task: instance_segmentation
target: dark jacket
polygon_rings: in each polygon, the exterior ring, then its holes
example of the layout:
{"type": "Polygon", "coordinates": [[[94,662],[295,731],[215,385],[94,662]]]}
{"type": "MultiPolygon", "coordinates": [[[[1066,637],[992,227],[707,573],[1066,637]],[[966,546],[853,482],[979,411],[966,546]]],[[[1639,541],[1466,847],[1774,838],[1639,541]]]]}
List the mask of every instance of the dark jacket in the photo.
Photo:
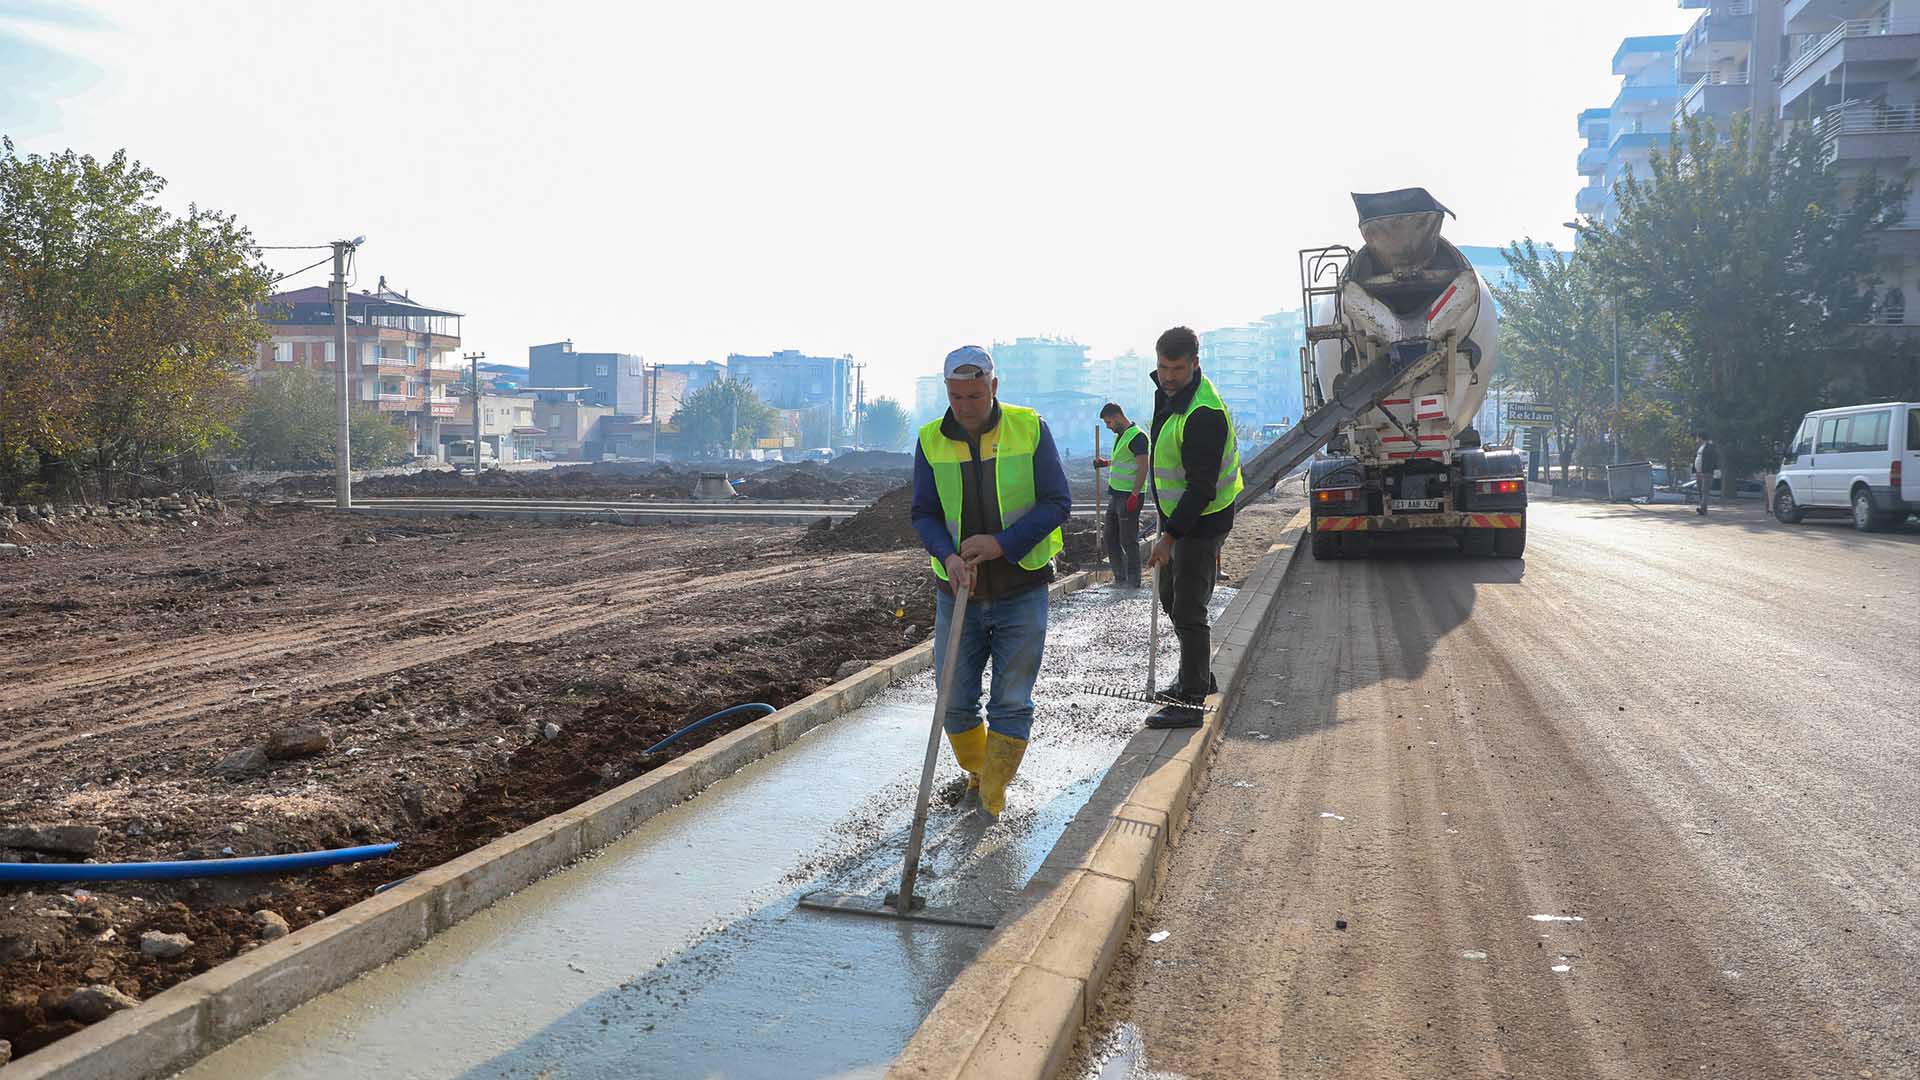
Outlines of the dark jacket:
{"type": "Polygon", "coordinates": [[[1711,475],[1719,466],[1717,446],[1709,440],[1700,444],[1696,449],[1695,471],[1711,475]]]}
{"type": "MultiPolygon", "coordinates": [[[[1229,435],[1226,417],[1218,411],[1207,409],[1196,413],[1185,422],[1181,451],[1187,486],[1173,512],[1162,520],[1162,529],[1176,539],[1184,537],[1207,538],[1225,536],[1231,529],[1236,509],[1230,506],[1217,513],[1203,516],[1201,512],[1216,495],[1220,470],[1229,435]]],[[[1157,372],[1150,374],[1156,388],[1152,429],[1152,445],[1159,446],[1163,427],[1168,419],[1185,411],[1190,405],[1203,375],[1196,366],[1195,375],[1188,385],[1170,398],[1160,390],[1157,372]]],[[[1153,483],[1155,501],[1158,506],[1157,483],[1153,483]]]]}
{"type": "MultiPolygon", "coordinates": [[[[1072,509],[1070,487],[1049,429],[1043,420],[1033,462],[1036,505],[1010,526],[1003,526],[997,499],[996,457],[981,458],[980,441],[966,433],[948,410],[942,421],[942,434],[968,444],[973,460],[961,463],[962,489],[961,538],[984,534],[996,536],[1004,556],[979,565],[972,599],[1001,599],[1053,581],[1053,564],[1029,572],[1016,564],[1051,532],[1065,523],[1072,509]]],[[[957,552],[939,498],[932,467],[916,442],[912,522],[928,553],[941,561],[957,552]]],[[[987,430],[996,429],[1000,421],[1000,408],[996,402],[987,430]]],[[[952,592],[949,582],[939,581],[941,591],[952,592]]]]}

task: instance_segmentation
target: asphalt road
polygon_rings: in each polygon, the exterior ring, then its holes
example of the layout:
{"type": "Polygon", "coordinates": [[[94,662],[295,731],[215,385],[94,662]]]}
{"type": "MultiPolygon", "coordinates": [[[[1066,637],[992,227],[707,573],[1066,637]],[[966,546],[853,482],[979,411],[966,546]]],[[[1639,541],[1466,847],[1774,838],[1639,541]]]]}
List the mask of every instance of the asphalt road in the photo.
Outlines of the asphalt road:
{"type": "Polygon", "coordinates": [[[1464,561],[1451,552],[1404,553],[1355,564],[1300,561],[1168,874],[1157,908],[1136,931],[1084,1030],[1074,1077],[1920,1077],[1920,527],[1866,536],[1839,522],[1781,527],[1751,508],[1698,519],[1685,507],[1536,502],[1524,562],[1464,561]]]}

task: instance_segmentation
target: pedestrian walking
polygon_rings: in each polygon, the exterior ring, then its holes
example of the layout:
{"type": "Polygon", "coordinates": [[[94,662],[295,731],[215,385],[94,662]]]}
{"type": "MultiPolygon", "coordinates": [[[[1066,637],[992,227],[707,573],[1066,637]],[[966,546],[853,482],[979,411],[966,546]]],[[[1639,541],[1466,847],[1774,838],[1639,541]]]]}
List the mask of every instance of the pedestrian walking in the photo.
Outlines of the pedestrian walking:
{"type": "Polygon", "coordinates": [[[1095,457],[1094,466],[1110,468],[1104,522],[1104,542],[1113,568],[1114,580],[1117,586],[1136,588],[1141,585],[1141,563],[1139,545],[1142,492],[1150,470],[1149,453],[1150,441],[1146,433],[1128,418],[1120,404],[1109,402],[1101,410],[1101,419],[1116,436],[1112,458],[1095,457]]]}
{"type": "Polygon", "coordinates": [[[1044,652],[1054,557],[1063,549],[1062,527],[1073,507],[1067,477],[1048,427],[1035,410],[998,401],[992,354],[976,345],[950,352],[943,365],[950,410],[920,430],[915,456],[912,522],[928,553],[937,583],[934,656],[944,655],[949,634],[961,634],[947,713],[942,719],[951,747],[984,811],[997,817],[1005,808],[1006,790],[1024,757],[1033,718],[1033,691],[1044,652]],[[969,595],[961,625],[954,626],[954,582],[966,583],[969,595]],[[984,673],[990,659],[994,670],[984,723],[978,713],[984,673]]]}
{"type": "Polygon", "coordinates": [[[1706,431],[1696,431],[1697,448],[1693,469],[1696,481],[1698,501],[1697,513],[1704,517],[1708,512],[1710,490],[1714,474],[1719,465],[1717,448],[1706,431]]]}
{"type": "Polygon", "coordinates": [[[1232,418],[1213,384],[1199,369],[1197,336],[1187,327],[1176,327],[1163,333],[1156,343],[1155,400],[1150,439],[1153,496],[1160,515],[1160,533],[1145,566],[1158,569],[1158,601],[1170,618],[1180,649],[1179,676],[1161,695],[1168,703],[1147,718],[1149,728],[1198,727],[1203,715],[1198,707],[1218,686],[1211,670],[1207,609],[1217,576],[1221,548],[1234,523],[1235,498],[1243,488],[1232,418]]]}

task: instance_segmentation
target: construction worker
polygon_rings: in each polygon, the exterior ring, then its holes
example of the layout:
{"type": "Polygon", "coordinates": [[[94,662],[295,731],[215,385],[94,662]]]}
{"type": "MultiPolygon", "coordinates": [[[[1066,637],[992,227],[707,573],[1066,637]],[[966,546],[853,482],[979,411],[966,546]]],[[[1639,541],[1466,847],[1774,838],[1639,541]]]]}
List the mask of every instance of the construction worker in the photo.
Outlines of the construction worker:
{"type": "Polygon", "coordinates": [[[1104,540],[1112,565],[1116,585],[1137,588],[1140,584],[1139,526],[1142,490],[1150,470],[1148,436],[1128,418],[1120,404],[1109,402],[1101,410],[1101,419],[1116,436],[1112,458],[1095,457],[1095,467],[1110,467],[1107,505],[1104,520],[1104,540]]]}
{"type": "Polygon", "coordinates": [[[1213,384],[1200,372],[1196,333],[1183,326],[1165,331],[1156,342],[1155,401],[1151,433],[1152,486],[1160,518],[1160,533],[1147,558],[1148,569],[1159,568],[1158,599],[1171,621],[1181,651],[1177,680],[1161,694],[1167,703],[1147,719],[1149,728],[1198,727],[1203,715],[1198,707],[1217,686],[1211,670],[1207,609],[1216,578],[1219,553],[1234,521],[1234,499],[1243,488],[1237,443],[1230,414],[1213,384]]]}
{"type": "Polygon", "coordinates": [[[1044,650],[1054,557],[1063,549],[1062,526],[1071,512],[1071,491],[1050,431],[1035,410],[998,402],[993,358],[986,349],[970,345],[950,352],[943,365],[950,410],[921,429],[915,456],[912,518],[938,581],[934,644],[936,661],[944,657],[949,633],[962,634],[944,726],[955,756],[983,810],[997,817],[1005,808],[1006,790],[1025,753],[1033,716],[1032,694],[1044,650]],[[968,583],[969,598],[962,626],[953,627],[953,583],[968,583]],[[990,657],[994,666],[985,724],[978,715],[983,673],[990,657]]]}

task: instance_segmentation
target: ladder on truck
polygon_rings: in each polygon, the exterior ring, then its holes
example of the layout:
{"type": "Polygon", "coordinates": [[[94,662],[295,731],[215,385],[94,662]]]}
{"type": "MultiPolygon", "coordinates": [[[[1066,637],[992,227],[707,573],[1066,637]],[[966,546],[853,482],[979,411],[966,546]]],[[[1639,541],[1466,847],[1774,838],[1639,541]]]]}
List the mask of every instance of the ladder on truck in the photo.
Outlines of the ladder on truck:
{"type": "Polygon", "coordinates": [[[1238,507],[1264,495],[1330,440],[1341,428],[1391,395],[1395,389],[1426,374],[1447,356],[1444,349],[1432,351],[1419,358],[1406,358],[1393,349],[1368,350],[1373,360],[1364,368],[1340,378],[1332,388],[1320,386],[1312,361],[1313,344],[1323,340],[1344,339],[1347,335],[1339,316],[1339,283],[1353,250],[1342,245],[1300,251],[1303,310],[1307,343],[1302,352],[1303,401],[1317,404],[1291,430],[1242,464],[1243,490],[1236,500],[1238,507]],[[1332,321],[1317,325],[1313,322],[1313,300],[1317,297],[1333,298],[1332,321]]]}

